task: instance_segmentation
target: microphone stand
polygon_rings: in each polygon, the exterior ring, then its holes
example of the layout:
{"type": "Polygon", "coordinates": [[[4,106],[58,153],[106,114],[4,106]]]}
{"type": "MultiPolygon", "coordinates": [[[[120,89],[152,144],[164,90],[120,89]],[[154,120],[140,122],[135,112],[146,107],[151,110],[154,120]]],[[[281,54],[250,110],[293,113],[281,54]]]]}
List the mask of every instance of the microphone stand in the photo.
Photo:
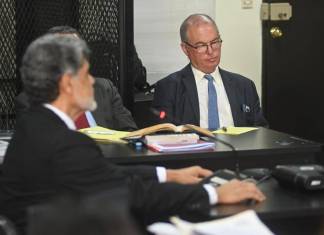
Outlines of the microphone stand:
{"type": "MultiPolygon", "coordinates": [[[[225,145],[231,149],[232,150],[235,161],[235,172],[236,178],[240,180],[241,179],[240,172],[240,167],[238,153],[235,147],[231,144],[226,141],[220,139],[215,136],[212,132],[208,131],[205,132],[207,133],[204,133],[208,138],[221,143],[225,145]]],[[[226,127],[221,128],[226,132],[227,131],[226,127]]]]}
{"type": "Polygon", "coordinates": [[[241,179],[240,172],[240,167],[238,153],[235,147],[231,144],[227,142],[222,140],[215,137],[213,139],[227,146],[232,150],[235,161],[235,172],[236,178],[240,180],[241,179]]]}

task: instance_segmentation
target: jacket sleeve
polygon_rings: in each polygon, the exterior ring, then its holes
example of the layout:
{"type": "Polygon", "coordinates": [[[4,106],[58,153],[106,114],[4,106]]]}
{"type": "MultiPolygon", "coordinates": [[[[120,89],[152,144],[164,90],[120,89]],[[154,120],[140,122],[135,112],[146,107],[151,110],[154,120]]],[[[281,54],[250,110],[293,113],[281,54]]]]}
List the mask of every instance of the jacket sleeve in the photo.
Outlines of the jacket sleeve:
{"type": "Polygon", "coordinates": [[[140,219],[145,224],[166,218],[172,215],[178,215],[190,213],[209,213],[209,201],[208,194],[201,185],[183,185],[172,183],[159,183],[155,180],[144,180],[139,173],[132,174],[137,171],[135,169],[133,173],[124,174],[126,170],[130,170],[131,167],[122,169],[113,164],[104,164],[104,158],[99,149],[88,137],[75,133],[78,137],[75,142],[71,142],[63,148],[60,148],[60,154],[55,154],[53,169],[54,182],[58,191],[70,191],[82,194],[90,194],[101,193],[107,191],[118,190],[126,186],[129,191],[128,201],[132,210],[140,219]]]}
{"type": "Polygon", "coordinates": [[[130,184],[130,197],[131,195],[130,203],[132,211],[136,216],[134,217],[142,218],[145,224],[150,224],[157,221],[162,221],[167,219],[173,215],[185,216],[196,214],[209,216],[210,208],[208,195],[202,185],[184,185],[172,183],[168,183],[144,182],[137,178],[133,178],[130,184]]]}
{"type": "Polygon", "coordinates": [[[268,123],[266,119],[264,118],[260,103],[260,101],[255,85],[253,81],[250,81],[249,92],[251,100],[251,105],[252,109],[253,119],[251,125],[256,126],[261,126],[268,127],[268,123]]]}
{"type": "Polygon", "coordinates": [[[143,165],[133,165],[131,166],[117,166],[122,173],[127,176],[131,177],[135,175],[135,176],[139,177],[143,180],[149,180],[158,182],[158,180],[156,168],[155,166],[143,165]]]}
{"type": "Polygon", "coordinates": [[[73,138],[61,136],[59,137],[71,140],[69,143],[67,143],[59,148],[52,159],[53,169],[53,182],[58,191],[69,191],[82,194],[93,193],[115,187],[125,184],[127,178],[136,176],[145,181],[150,180],[157,182],[157,178],[155,168],[151,166],[119,166],[108,162],[97,145],[89,137],[77,132],[70,132],[69,136],[74,134],[73,138]]]}
{"type": "Polygon", "coordinates": [[[111,93],[112,107],[113,105],[114,122],[118,128],[115,129],[121,130],[132,131],[138,129],[130,112],[123,104],[123,103],[122,99],[117,89],[110,81],[109,88],[107,86],[107,91],[111,93]]]}

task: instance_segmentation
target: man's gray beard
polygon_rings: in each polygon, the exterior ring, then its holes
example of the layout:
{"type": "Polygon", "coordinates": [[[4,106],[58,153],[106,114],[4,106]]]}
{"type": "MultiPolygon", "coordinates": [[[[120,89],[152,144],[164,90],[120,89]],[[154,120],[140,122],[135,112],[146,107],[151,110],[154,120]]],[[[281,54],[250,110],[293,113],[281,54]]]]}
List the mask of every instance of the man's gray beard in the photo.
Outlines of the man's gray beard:
{"type": "Polygon", "coordinates": [[[85,111],[94,111],[97,107],[97,103],[93,97],[91,100],[85,100],[87,101],[79,99],[78,98],[77,103],[78,103],[80,108],[85,111]]]}
{"type": "Polygon", "coordinates": [[[97,102],[94,100],[92,100],[91,104],[90,104],[88,109],[89,111],[93,111],[96,110],[97,106],[97,102]]]}

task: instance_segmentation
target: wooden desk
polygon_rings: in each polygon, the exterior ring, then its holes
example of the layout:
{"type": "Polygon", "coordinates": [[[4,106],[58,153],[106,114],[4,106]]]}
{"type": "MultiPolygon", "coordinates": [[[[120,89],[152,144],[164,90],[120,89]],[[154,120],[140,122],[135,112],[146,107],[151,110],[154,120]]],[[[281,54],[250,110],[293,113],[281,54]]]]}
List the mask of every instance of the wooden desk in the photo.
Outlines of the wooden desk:
{"type": "Polygon", "coordinates": [[[283,133],[264,128],[237,136],[219,135],[216,137],[231,144],[236,150],[236,154],[227,146],[217,141],[215,150],[199,152],[165,153],[158,153],[150,151],[144,147],[139,150],[135,150],[132,146],[117,144],[100,144],[104,154],[109,161],[119,164],[143,164],[156,165],[176,168],[194,165],[199,165],[213,170],[223,168],[227,168],[234,169],[235,165],[238,161],[241,169],[253,167],[272,167],[278,164],[299,163],[315,163],[320,157],[322,145],[314,142],[296,138],[296,137],[283,133]]]}

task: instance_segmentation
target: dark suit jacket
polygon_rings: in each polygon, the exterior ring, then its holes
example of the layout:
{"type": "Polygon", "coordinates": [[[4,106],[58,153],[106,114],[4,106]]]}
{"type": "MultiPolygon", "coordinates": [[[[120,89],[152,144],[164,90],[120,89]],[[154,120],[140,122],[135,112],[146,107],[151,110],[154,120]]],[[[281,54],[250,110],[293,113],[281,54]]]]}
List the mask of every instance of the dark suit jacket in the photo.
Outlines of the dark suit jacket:
{"type": "MultiPolygon", "coordinates": [[[[123,105],[123,103],[117,89],[109,79],[99,78],[95,78],[94,90],[95,95],[95,99],[97,103],[97,109],[92,113],[97,125],[108,128],[117,130],[128,131],[132,131],[137,129],[136,125],[129,110],[126,109],[123,105]]],[[[17,96],[15,101],[17,117],[26,111],[29,107],[28,98],[26,94],[23,92],[17,96]]]]}
{"type": "MultiPolygon", "coordinates": [[[[176,72],[157,82],[153,102],[153,108],[165,111],[167,116],[165,120],[167,122],[171,122],[177,125],[184,124],[189,124],[200,125],[200,117],[198,95],[194,76],[190,64],[181,70],[176,72]]],[[[258,95],[254,83],[250,80],[238,74],[219,69],[222,79],[229,101],[235,126],[266,126],[267,122],[263,116],[258,95]]]]}
{"type": "Polygon", "coordinates": [[[182,185],[166,183],[161,184],[157,182],[156,169],[151,166],[117,166],[106,161],[101,151],[94,141],[84,134],[68,129],[63,121],[50,110],[43,107],[36,107],[21,116],[17,122],[14,134],[7,151],[3,164],[3,173],[0,184],[0,213],[10,218],[20,227],[25,225],[26,208],[46,201],[55,196],[65,193],[85,195],[127,187],[129,191],[129,202],[133,211],[141,217],[143,221],[149,221],[174,214],[196,211],[207,212],[209,202],[207,192],[199,185],[182,185]]]}
{"type": "Polygon", "coordinates": [[[97,102],[98,108],[92,113],[98,125],[108,128],[118,130],[132,131],[137,129],[136,125],[129,110],[124,107],[122,100],[119,94],[117,89],[110,80],[102,78],[96,78],[96,82],[94,85],[95,95],[95,99],[97,102]]]}

